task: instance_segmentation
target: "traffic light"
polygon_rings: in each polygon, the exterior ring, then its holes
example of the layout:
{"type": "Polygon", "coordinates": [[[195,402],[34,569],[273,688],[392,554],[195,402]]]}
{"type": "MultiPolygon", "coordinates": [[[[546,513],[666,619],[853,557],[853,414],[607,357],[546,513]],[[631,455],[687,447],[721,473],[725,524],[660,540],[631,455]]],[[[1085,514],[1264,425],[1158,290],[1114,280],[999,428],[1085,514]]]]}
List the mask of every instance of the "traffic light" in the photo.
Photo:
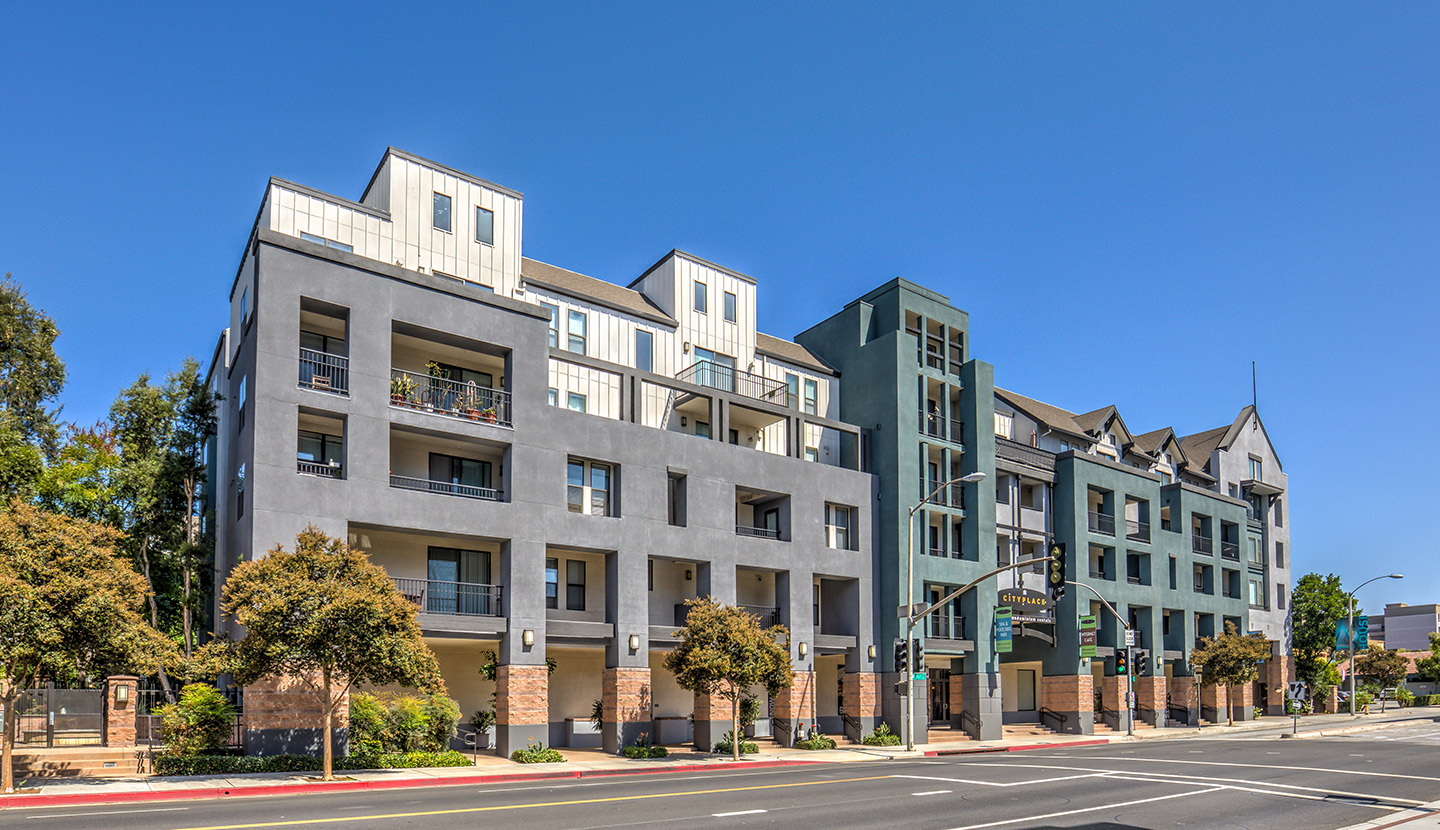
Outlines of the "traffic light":
{"type": "Polygon", "coordinates": [[[1150,676],[1151,672],[1151,662],[1149,650],[1142,650],[1135,652],[1136,663],[1134,669],[1135,676],[1140,677],[1150,676]]]}
{"type": "Polygon", "coordinates": [[[1115,655],[1115,673],[1119,676],[1127,675],[1129,673],[1128,658],[1128,654],[1126,649],[1121,648],[1116,650],[1115,655]]]}
{"type": "Polygon", "coordinates": [[[917,638],[913,641],[913,661],[916,671],[924,672],[924,650],[923,639],[917,638]]]}
{"type": "Polygon", "coordinates": [[[1066,567],[1066,545],[1062,543],[1053,543],[1050,547],[1049,554],[1052,558],[1047,567],[1049,592],[1052,601],[1057,603],[1064,596],[1067,578],[1066,567]]]}
{"type": "Polygon", "coordinates": [[[908,658],[908,644],[904,639],[895,643],[894,662],[896,671],[903,674],[908,672],[909,661],[908,658]]]}

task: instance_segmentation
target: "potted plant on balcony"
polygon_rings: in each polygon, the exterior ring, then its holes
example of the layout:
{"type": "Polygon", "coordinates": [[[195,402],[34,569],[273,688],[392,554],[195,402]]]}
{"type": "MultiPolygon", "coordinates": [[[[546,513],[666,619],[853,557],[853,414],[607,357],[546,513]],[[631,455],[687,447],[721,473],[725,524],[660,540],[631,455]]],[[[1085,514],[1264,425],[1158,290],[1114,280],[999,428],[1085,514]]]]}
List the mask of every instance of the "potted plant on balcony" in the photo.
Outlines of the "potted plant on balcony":
{"type": "Polygon", "coordinates": [[[488,423],[495,423],[497,418],[497,411],[495,407],[491,406],[481,410],[480,415],[483,420],[488,423]]]}
{"type": "Polygon", "coordinates": [[[425,403],[427,411],[443,410],[448,409],[453,402],[447,400],[448,371],[432,360],[426,363],[426,367],[429,378],[427,399],[425,403]]]}
{"type": "Polygon", "coordinates": [[[474,383],[469,382],[463,397],[463,408],[465,416],[471,420],[478,420],[481,416],[481,411],[479,405],[478,397],[474,383]]]}
{"type": "Polygon", "coordinates": [[[405,405],[412,402],[416,384],[412,378],[405,374],[397,374],[392,376],[391,387],[391,402],[396,405],[405,405]]]}

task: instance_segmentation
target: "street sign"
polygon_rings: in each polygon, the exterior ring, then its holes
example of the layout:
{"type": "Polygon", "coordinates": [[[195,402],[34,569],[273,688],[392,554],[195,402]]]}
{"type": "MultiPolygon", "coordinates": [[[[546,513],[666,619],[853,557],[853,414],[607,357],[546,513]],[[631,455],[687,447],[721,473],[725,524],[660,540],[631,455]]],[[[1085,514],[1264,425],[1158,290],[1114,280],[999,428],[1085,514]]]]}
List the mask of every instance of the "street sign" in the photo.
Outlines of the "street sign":
{"type": "Polygon", "coordinates": [[[1080,657],[1085,658],[1095,658],[1097,654],[1098,633],[1097,629],[1098,625],[1097,617],[1093,615],[1089,615],[1080,617],[1080,657]]]}
{"type": "Polygon", "coordinates": [[[996,651],[1000,653],[1011,653],[1013,646],[1013,632],[1012,611],[1011,607],[1001,607],[996,609],[994,613],[995,627],[996,651]]]}
{"type": "Polygon", "coordinates": [[[1125,632],[1125,647],[1133,647],[1135,644],[1135,633],[1133,629],[1127,629],[1125,632]]]}
{"type": "Polygon", "coordinates": [[[1355,643],[1355,650],[1360,651],[1368,649],[1368,615],[1358,615],[1356,618],[1355,643]]]}
{"type": "Polygon", "coordinates": [[[914,680],[918,681],[922,681],[927,679],[928,675],[924,672],[915,672],[912,676],[914,680]]]}

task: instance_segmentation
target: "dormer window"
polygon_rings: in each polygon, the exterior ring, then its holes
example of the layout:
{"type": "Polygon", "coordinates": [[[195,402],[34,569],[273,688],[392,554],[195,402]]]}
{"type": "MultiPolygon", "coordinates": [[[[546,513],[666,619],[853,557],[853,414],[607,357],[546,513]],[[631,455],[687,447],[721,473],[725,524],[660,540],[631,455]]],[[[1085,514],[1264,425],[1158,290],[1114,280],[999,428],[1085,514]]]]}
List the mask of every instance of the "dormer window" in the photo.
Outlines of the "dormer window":
{"type": "Polygon", "coordinates": [[[448,232],[452,231],[451,210],[451,197],[440,193],[433,193],[433,227],[438,230],[448,232]]]}

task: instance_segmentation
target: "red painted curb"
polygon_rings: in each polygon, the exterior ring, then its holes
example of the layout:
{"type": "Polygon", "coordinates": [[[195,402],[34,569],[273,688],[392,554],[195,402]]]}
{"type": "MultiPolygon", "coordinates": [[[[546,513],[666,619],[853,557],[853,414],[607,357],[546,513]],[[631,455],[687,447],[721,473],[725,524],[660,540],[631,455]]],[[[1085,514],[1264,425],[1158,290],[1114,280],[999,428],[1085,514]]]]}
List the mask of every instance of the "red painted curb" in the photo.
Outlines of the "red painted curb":
{"type": "Polygon", "coordinates": [[[1086,746],[1109,745],[1110,741],[1102,739],[1095,740],[1011,746],[979,747],[969,749],[939,750],[928,751],[924,752],[924,757],[933,757],[955,755],[1010,752],[1086,746]]]}
{"type": "Polygon", "coordinates": [[[823,762],[803,760],[743,762],[739,765],[693,764],[651,769],[635,769],[556,771],[493,774],[446,778],[361,781],[303,784],[281,784],[251,787],[207,787],[181,790],[91,794],[87,793],[0,796],[0,810],[12,808],[205,799],[212,798],[320,794],[367,790],[380,790],[440,786],[466,786],[535,781],[725,770],[756,769],[819,764],[823,762]]]}

